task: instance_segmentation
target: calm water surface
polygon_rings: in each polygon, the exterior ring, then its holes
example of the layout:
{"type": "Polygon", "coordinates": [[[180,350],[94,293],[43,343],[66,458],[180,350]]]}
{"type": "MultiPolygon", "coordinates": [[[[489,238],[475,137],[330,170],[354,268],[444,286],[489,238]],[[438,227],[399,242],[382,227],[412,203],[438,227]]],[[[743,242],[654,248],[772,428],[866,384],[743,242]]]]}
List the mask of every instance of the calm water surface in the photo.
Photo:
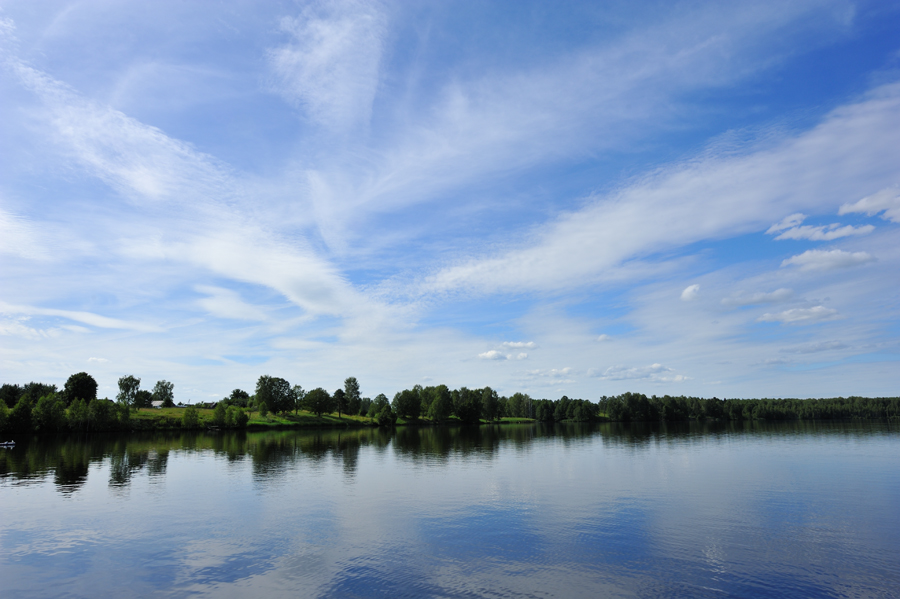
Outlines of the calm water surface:
{"type": "Polygon", "coordinates": [[[22,439],[14,450],[0,450],[0,595],[4,597],[554,597],[900,597],[900,431],[896,425],[852,423],[749,425],[659,425],[537,426],[301,432],[72,438],[53,442],[22,439]]]}

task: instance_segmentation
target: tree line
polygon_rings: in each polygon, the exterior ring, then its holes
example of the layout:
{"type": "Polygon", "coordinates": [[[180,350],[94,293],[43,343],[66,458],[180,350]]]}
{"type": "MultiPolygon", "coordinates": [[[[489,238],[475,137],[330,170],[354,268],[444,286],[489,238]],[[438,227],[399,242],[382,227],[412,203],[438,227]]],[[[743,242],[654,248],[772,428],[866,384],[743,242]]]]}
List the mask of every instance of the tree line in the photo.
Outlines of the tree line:
{"type": "MultiPolygon", "coordinates": [[[[502,396],[490,387],[449,389],[446,385],[427,386],[416,385],[395,394],[391,401],[382,393],[372,399],[361,396],[358,380],[354,377],[346,378],[343,386],[330,393],[321,387],[306,391],[299,385],[292,385],[284,378],[263,375],[259,377],[253,395],[239,388],[220,401],[197,405],[213,409],[211,418],[202,418],[196,406],[186,406],[179,423],[182,428],[195,429],[204,425],[225,428],[244,428],[249,420],[249,412],[258,411],[262,418],[271,413],[285,415],[303,410],[319,416],[328,414],[363,416],[382,426],[395,424],[401,418],[407,422],[426,420],[438,424],[452,421],[471,424],[496,421],[505,417],[527,419],[543,422],[642,421],[743,420],[900,419],[900,398],[758,399],[726,399],[677,396],[649,396],[630,392],[602,398],[596,402],[564,396],[557,400],[535,399],[524,393],[502,396]]],[[[175,407],[173,383],[163,380],[157,381],[151,390],[141,390],[141,378],[130,375],[119,378],[117,400],[97,399],[97,381],[85,371],[71,375],[63,388],[35,382],[24,385],[5,384],[0,387],[0,432],[33,432],[129,430],[132,410],[154,406],[175,407]]]]}

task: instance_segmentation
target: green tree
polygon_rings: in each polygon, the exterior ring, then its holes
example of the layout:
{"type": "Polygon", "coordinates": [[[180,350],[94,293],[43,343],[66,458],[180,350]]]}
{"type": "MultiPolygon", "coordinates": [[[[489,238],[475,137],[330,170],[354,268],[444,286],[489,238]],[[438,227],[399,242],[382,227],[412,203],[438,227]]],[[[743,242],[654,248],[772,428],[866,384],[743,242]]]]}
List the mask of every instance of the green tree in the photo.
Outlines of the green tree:
{"type": "Polygon", "coordinates": [[[156,382],[153,388],[151,401],[163,401],[162,406],[168,408],[175,406],[174,399],[174,384],[165,380],[161,380],[156,382]]]}
{"type": "Polygon", "coordinates": [[[33,426],[42,432],[60,431],[66,426],[65,402],[58,394],[53,393],[42,396],[32,410],[32,420],[33,426]]]}
{"type": "Polygon", "coordinates": [[[372,404],[372,398],[364,397],[360,399],[359,415],[366,416],[368,413],[372,404]]]}
{"type": "Polygon", "coordinates": [[[37,382],[30,382],[23,387],[20,397],[27,397],[33,407],[40,398],[46,395],[56,393],[57,389],[55,385],[44,384],[37,382]]]}
{"type": "Polygon", "coordinates": [[[72,430],[79,431],[83,431],[87,430],[88,424],[88,405],[85,399],[78,398],[68,407],[68,418],[69,426],[72,430]]]}
{"type": "Polygon", "coordinates": [[[416,388],[401,391],[396,394],[392,402],[392,407],[397,416],[409,420],[417,420],[420,414],[421,408],[421,400],[416,388]]]}
{"type": "Polygon", "coordinates": [[[450,392],[446,385],[440,385],[431,389],[432,397],[427,415],[435,422],[444,422],[449,418],[452,412],[452,397],[450,392]]]}
{"type": "Polygon", "coordinates": [[[385,406],[390,404],[388,399],[383,393],[376,396],[374,400],[373,400],[367,413],[370,418],[377,418],[385,406]]]}
{"type": "Polygon", "coordinates": [[[489,387],[485,387],[482,392],[482,408],[483,414],[486,420],[491,421],[499,419],[500,415],[500,406],[498,394],[489,387]]]}
{"type": "Polygon", "coordinates": [[[187,429],[196,429],[200,427],[200,419],[198,410],[192,406],[186,407],[182,419],[182,428],[187,429]]]}
{"type": "Polygon", "coordinates": [[[264,401],[260,401],[262,402],[258,402],[258,409],[260,417],[264,418],[268,415],[269,411],[269,405],[264,401]]]}
{"type": "Polygon", "coordinates": [[[130,407],[135,406],[137,398],[137,394],[140,389],[140,385],[141,379],[130,375],[119,378],[118,382],[119,392],[116,399],[121,404],[130,407]]]}
{"type": "Polygon", "coordinates": [[[12,409],[16,404],[23,393],[25,391],[16,384],[3,384],[0,388],[0,400],[5,403],[6,407],[12,409]]]}
{"type": "Polygon", "coordinates": [[[63,398],[67,406],[71,405],[76,399],[82,399],[88,403],[96,399],[98,386],[96,380],[92,376],[85,372],[80,372],[70,376],[65,384],[63,392],[63,398]]]}
{"type": "Polygon", "coordinates": [[[464,423],[475,423],[479,422],[482,412],[482,395],[480,391],[467,389],[465,386],[453,392],[454,400],[454,411],[457,417],[464,423]]]}
{"type": "Polygon", "coordinates": [[[246,427],[248,417],[245,411],[236,406],[228,406],[225,417],[225,426],[232,428],[242,428],[246,427]]]}
{"type": "Polygon", "coordinates": [[[334,407],[334,410],[338,412],[338,417],[341,418],[342,413],[347,411],[347,402],[345,392],[341,389],[337,389],[332,396],[332,403],[334,407]]]}
{"type": "Polygon", "coordinates": [[[34,404],[29,394],[23,394],[10,412],[7,427],[11,432],[24,433],[31,432],[33,427],[32,420],[32,412],[34,404]]]}
{"type": "Polygon", "coordinates": [[[134,406],[136,408],[148,408],[152,407],[152,395],[149,391],[145,390],[138,390],[136,394],[135,393],[134,406]]]}
{"type": "Polygon", "coordinates": [[[269,409],[275,413],[285,413],[293,409],[292,400],[293,397],[290,385],[286,379],[264,375],[258,379],[256,390],[256,398],[258,403],[265,402],[269,409]]]}
{"type": "Polygon", "coordinates": [[[98,399],[88,404],[88,429],[95,431],[104,431],[109,430],[115,422],[117,414],[116,409],[116,405],[111,401],[107,399],[98,399]]]}
{"type": "Polygon", "coordinates": [[[390,404],[386,403],[377,416],[377,421],[380,426],[390,426],[394,424],[397,419],[397,415],[391,408],[390,404]]]}
{"type": "Polygon", "coordinates": [[[9,409],[4,401],[0,401],[0,432],[5,432],[8,424],[9,414],[9,409]]]}
{"type": "Polygon", "coordinates": [[[213,411],[213,422],[215,426],[220,427],[224,427],[226,424],[226,405],[222,402],[218,402],[215,407],[213,411]]]}
{"type": "Polygon", "coordinates": [[[332,410],[332,397],[322,388],[320,387],[307,392],[304,399],[304,406],[306,410],[313,413],[317,416],[321,416],[321,414],[331,412],[332,410]]]}
{"type": "Polygon", "coordinates": [[[304,400],[306,393],[302,387],[302,386],[298,384],[293,386],[292,391],[292,395],[293,407],[295,414],[300,410],[304,403],[304,400]]]}
{"type": "Polygon", "coordinates": [[[248,407],[250,402],[250,396],[247,392],[240,389],[234,389],[229,397],[229,401],[230,405],[242,407],[248,407]]]}
{"type": "Polygon", "coordinates": [[[346,413],[354,415],[359,414],[360,410],[360,404],[361,400],[358,380],[354,377],[347,377],[344,382],[344,392],[346,403],[346,413]]]}

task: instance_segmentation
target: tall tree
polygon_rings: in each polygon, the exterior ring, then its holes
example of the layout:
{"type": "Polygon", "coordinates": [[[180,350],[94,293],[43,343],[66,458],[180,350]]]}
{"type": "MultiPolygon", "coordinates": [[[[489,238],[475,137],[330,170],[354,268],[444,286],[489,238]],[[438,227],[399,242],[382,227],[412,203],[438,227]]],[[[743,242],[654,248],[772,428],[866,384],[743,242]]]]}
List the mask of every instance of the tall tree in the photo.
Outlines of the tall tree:
{"type": "Polygon", "coordinates": [[[465,387],[461,387],[458,391],[454,391],[454,412],[461,421],[467,423],[478,423],[482,413],[482,393],[477,390],[470,390],[465,387]]]}
{"type": "Polygon", "coordinates": [[[333,393],[332,398],[334,408],[338,413],[339,418],[341,418],[342,413],[347,411],[347,400],[346,395],[343,389],[338,389],[333,393]]]}
{"type": "Polygon", "coordinates": [[[489,387],[485,387],[482,392],[482,408],[485,419],[492,421],[500,418],[500,404],[498,394],[489,387]]]}
{"type": "Polygon", "coordinates": [[[304,398],[304,406],[307,411],[314,413],[318,416],[324,413],[330,412],[332,408],[332,398],[324,388],[319,387],[308,392],[304,398]]]}
{"type": "Polygon", "coordinates": [[[124,406],[131,407],[135,405],[137,398],[137,394],[140,389],[140,385],[141,379],[130,375],[121,377],[118,381],[119,392],[117,395],[117,401],[124,406]]]}
{"type": "Polygon", "coordinates": [[[292,395],[290,385],[286,379],[264,375],[259,378],[256,389],[256,399],[258,403],[265,403],[272,412],[276,412],[285,413],[292,409],[292,395]]]}
{"type": "Polygon", "coordinates": [[[82,399],[88,403],[96,399],[98,386],[96,381],[92,376],[85,372],[80,372],[70,376],[65,384],[62,398],[68,406],[77,399],[82,399]]]}
{"type": "Polygon", "coordinates": [[[450,392],[446,385],[439,385],[439,386],[426,389],[426,391],[431,390],[432,397],[427,414],[434,422],[443,422],[451,415],[452,409],[452,397],[450,392]]]}
{"type": "Polygon", "coordinates": [[[377,417],[385,407],[391,405],[388,399],[383,393],[379,393],[374,399],[370,405],[367,415],[371,418],[377,417]]]}
{"type": "Polygon", "coordinates": [[[293,408],[296,414],[301,408],[303,404],[306,393],[301,385],[294,385],[292,389],[292,394],[293,408]]]}
{"type": "Polygon", "coordinates": [[[135,395],[134,406],[136,408],[148,408],[152,407],[152,401],[153,401],[151,392],[146,390],[141,389],[137,391],[135,395]]]}
{"type": "Polygon", "coordinates": [[[392,402],[393,411],[400,417],[409,420],[417,420],[421,411],[421,400],[419,396],[418,389],[414,388],[401,391],[396,394],[392,402]]]}
{"type": "Polygon", "coordinates": [[[159,380],[154,386],[152,394],[152,401],[162,401],[162,407],[174,407],[174,393],[173,395],[174,384],[164,380],[159,380]]]}
{"type": "Polygon", "coordinates": [[[347,377],[344,382],[344,393],[347,406],[346,410],[348,414],[357,415],[360,411],[360,403],[361,399],[360,394],[359,383],[355,377],[347,377]]]}
{"type": "Polygon", "coordinates": [[[16,405],[24,390],[16,384],[3,384],[0,388],[0,400],[2,400],[8,408],[12,408],[16,405]]]}
{"type": "Polygon", "coordinates": [[[247,392],[240,389],[234,389],[229,397],[229,402],[233,405],[241,407],[248,407],[250,398],[250,396],[247,392]]]}

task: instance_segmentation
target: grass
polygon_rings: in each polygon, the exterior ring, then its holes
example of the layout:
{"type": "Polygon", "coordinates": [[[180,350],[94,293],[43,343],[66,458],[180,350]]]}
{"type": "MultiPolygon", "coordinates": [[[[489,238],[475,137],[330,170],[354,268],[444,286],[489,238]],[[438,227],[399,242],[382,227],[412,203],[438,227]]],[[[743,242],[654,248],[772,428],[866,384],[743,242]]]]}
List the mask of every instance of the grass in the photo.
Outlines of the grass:
{"type": "MultiPolygon", "coordinates": [[[[364,416],[343,414],[340,418],[336,412],[319,416],[301,409],[298,413],[278,414],[269,413],[264,417],[257,411],[249,412],[248,429],[307,428],[336,428],[373,426],[377,424],[374,419],[364,416]]],[[[150,430],[180,429],[185,407],[160,408],[143,408],[134,410],[131,415],[132,428],[150,430]]],[[[212,426],[214,409],[195,408],[200,416],[200,424],[202,428],[212,426]]],[[[534,420],[526,418],[505,417],[500,420],[498,424],[530,423],[534,420]]],[[[397,425],[415,424],[422,425],[429,425],[433,422],[426,418],[408,422],[403,418],[397,420],[397,425]]],[[[459,420],[452,416],[446,424],[458,424],[459,420]]],[[[483,419],[481,424],[488,424],[483,419]]]]}

